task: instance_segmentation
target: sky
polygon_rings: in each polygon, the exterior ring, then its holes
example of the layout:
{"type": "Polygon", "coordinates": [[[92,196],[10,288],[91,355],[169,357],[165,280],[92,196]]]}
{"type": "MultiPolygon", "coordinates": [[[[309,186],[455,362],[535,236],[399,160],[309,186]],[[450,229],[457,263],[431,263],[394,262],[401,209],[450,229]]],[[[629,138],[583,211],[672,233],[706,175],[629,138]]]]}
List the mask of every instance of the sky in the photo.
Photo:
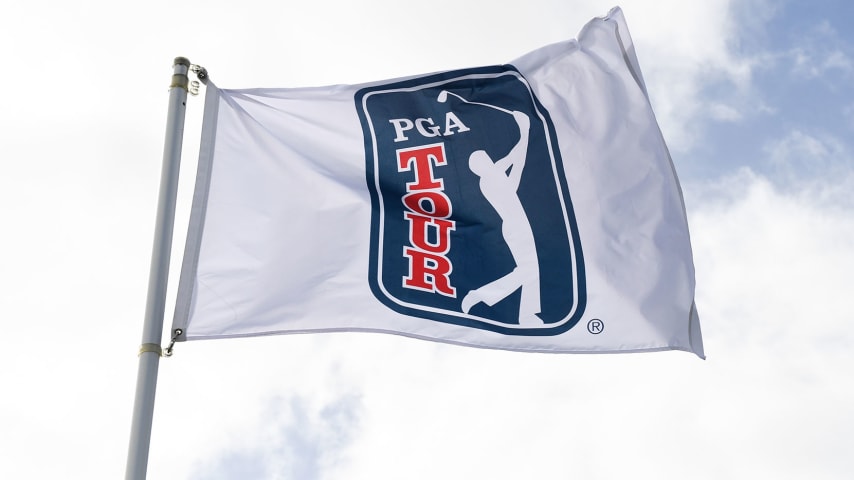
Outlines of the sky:
{"type": "MultiPolygon", "coordinates": [[[[173,357],[161,360],[148,478],[201,479],[670,478],[849,478],[854,466],[854,334],[851,330],[854,242],[854,4],[845,0],[625,0],[621,1],[655,110],[684,191],[697,275],[697,301],[708,360],[681,352],[610,355],[549,355],[480,350],[378,334],[352,333],[200,341],[179,344],[173,357]]],[[[5,339],[0,374],[0,478],[120,478],[125,468],[155,214],[172,59],[181,55],[207,68],[217,85],[225,88],[314,86],[371,81],[450,69],[506,63],[537,47],[574,37],[585,23],[616,5],[596,0],[461,1],[399,2],[150,1],[133,4],[92,0],[76,2],[15,2],[0,18],[0,88],[5,93],[0,108],[0,314],[5,339]]],[[[175,287],[190,198],[203,98],[189,98],[171,286],[175,287]]]]}

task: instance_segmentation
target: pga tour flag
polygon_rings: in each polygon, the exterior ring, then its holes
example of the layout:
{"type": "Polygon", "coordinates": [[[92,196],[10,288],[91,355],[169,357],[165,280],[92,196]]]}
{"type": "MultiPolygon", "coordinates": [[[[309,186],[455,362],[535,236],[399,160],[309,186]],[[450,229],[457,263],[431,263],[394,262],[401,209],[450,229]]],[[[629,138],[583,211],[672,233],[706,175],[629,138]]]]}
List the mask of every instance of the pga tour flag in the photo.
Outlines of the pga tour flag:
{"type": "Polygon", "coordinates": [[[650,106],[629,33],[619,8],[589,22],[576,39],[544,47],[505,65],[458,70],[359,85],[314,88],[227,90],[208,85],[198,176],[173,329],[183,330],[178,340],[333,331],[382,332],[476,347],[539,352],[590,353],[684,350],[704,356],[694,298],[694,267],[681,191],[668,152],[650,106]]]}

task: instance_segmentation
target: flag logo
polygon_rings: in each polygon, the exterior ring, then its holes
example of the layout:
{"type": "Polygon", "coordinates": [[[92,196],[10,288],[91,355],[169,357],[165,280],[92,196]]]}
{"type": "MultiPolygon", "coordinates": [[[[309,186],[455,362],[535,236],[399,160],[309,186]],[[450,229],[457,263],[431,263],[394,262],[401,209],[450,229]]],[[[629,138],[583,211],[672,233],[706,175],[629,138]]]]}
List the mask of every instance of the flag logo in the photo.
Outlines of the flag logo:
{"type": "Polygon", "coordinates": [[[363,88],[356,93],[355,100],[365,138],[367,182],[372,202],[369,284],[373,293],[385,306],[406,315],[510,335],[555,335],[571,329],[580,319],[586,303],[584,268],[580,240],[553,123],[521,74],[510,65],[454,71],[363,88]]]}

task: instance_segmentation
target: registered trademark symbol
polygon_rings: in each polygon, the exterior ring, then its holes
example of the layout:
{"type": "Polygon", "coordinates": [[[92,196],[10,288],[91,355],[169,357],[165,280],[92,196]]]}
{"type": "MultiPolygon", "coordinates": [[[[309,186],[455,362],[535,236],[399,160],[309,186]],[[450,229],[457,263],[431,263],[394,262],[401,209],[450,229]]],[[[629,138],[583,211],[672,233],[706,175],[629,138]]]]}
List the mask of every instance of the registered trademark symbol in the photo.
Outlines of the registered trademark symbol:
{"type": "Polygon", "coordinates": [[[592,334],[597,335],[603,332],[604,328],[604,322],[599,319],[593,319],[588,322],[587,327],[588,332],[592,334]]]}

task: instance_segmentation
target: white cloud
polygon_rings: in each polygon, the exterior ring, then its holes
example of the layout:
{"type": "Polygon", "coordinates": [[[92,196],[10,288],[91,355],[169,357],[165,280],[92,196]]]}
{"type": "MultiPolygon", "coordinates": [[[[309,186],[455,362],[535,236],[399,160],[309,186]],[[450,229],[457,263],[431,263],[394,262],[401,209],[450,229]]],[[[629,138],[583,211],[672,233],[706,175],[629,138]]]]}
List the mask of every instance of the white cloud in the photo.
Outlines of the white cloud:
{"type": "Polygon", "coordinates": [[[825,70],[832,69],[838,70],[842,72],[849,73],[854,72],[854,62],[852,62],[851,58],[843,52],[839,50],[832,50],[823,61],[823,67],[825,70]]]}
{"type": "Polygon", "coordinates": [[[640,62],[649,86],[651,99],[669,146],[675,151],[687,151],[697,143],[697,122],[706,119],[733,121],[745,116],[744,108],[753,108],[749,102],[742,101],[751,87],[752,73],[758,60],[738,54],[736,48],[742,26],[747,21],[757,20],[743,18],[735,7],[745,8],[730,0],[717,0],[705,2],[695,2],[687,9],[684,2],[664,1],[651,4],[644,2],[628,2],[624,5],[632,35],[637,45],[640,62]],[[739,105],[707,104],[702,90],[715,85],[728,85],[739,105]]]}
{"type": "Polygon", "coordinates": [[[843,149],[841,142],[831,139],[823,141],[815,137],[798,130],[794,130],[784,138],[770,144],[765,147],[765,151],[769,154],[773,162],[780,164],[788,163],[794,160],[805,158],[817,159],[824,160],[843,149]]]}
{"type": "Polygon", "coordinates": [[[756,340],[760,331],[772,344],[764,344],[766,348],[802,349],[820,345],[836,336],[832,343],[839,347],[854,336],[842,331],[848,321],[845,306],[847,296],[840,294],[847,284],[846,273],[854,264],[854,214],[846,205],[854,200],[852,190],[838,190],[835,180],[824,180],[805,189],[786,192],[774,186],[770,180],[744,169],[736,176],[705,186],[693,185],[687,189],[689,209],[693,206],[691,220],[692,236],[702,292],[715,295],[701,303],[713,309],[728,306],[737,310],[715,313],[731,341],[741,344],[745,339],[756,340]],[[786,331],[807,320],[811,328],[796,332],[786,331]],[[743,319],[751,319],[748,323],[736,327],[743,319]]]}
{"type": "MultiPolygon", "coordinates": [[[[826,19],[804,34],[797,46],[786,53],[792,64],[792,75],[808,79],[821,79],[827,76],[834,78],[850,79],[854,71],[854,62],[850,55],[852,48],[839,34],[826,19]]],[[[827,81],[833,82],[833,78],[827,81]]]]}
{"type": "Polygon", "coordinates": [[[854,178],[854,158],[843,140],[824,132],[807,133],[797,129],[791,131],[783,137],[766,143],[763,149],[768,158],[774,180],[780,184],[788,186],[797,186],[804,191],[817,182],[821,183],[829,178],[834,179],[834,185],[850,185],[854,178]]]}
{"type": "Polygon", "coordinates": [[[743,114],[737,109],[729,105],[717,103],[709,106],[709,111],[711,118],[719,121],[730,122],[737,122],[743,118],[743,114]]]}
{"type": "Polygon", "coordinates": [[[836,73],[844,75],[848,75],[854,72],[854,63],[850,57],[840,50],[821,51],[816,49],[796,48],[789,53],[793,63],[793,73],[798,76],[805,77],[809,79],[821,78],[829,74],[836,73]]]}

